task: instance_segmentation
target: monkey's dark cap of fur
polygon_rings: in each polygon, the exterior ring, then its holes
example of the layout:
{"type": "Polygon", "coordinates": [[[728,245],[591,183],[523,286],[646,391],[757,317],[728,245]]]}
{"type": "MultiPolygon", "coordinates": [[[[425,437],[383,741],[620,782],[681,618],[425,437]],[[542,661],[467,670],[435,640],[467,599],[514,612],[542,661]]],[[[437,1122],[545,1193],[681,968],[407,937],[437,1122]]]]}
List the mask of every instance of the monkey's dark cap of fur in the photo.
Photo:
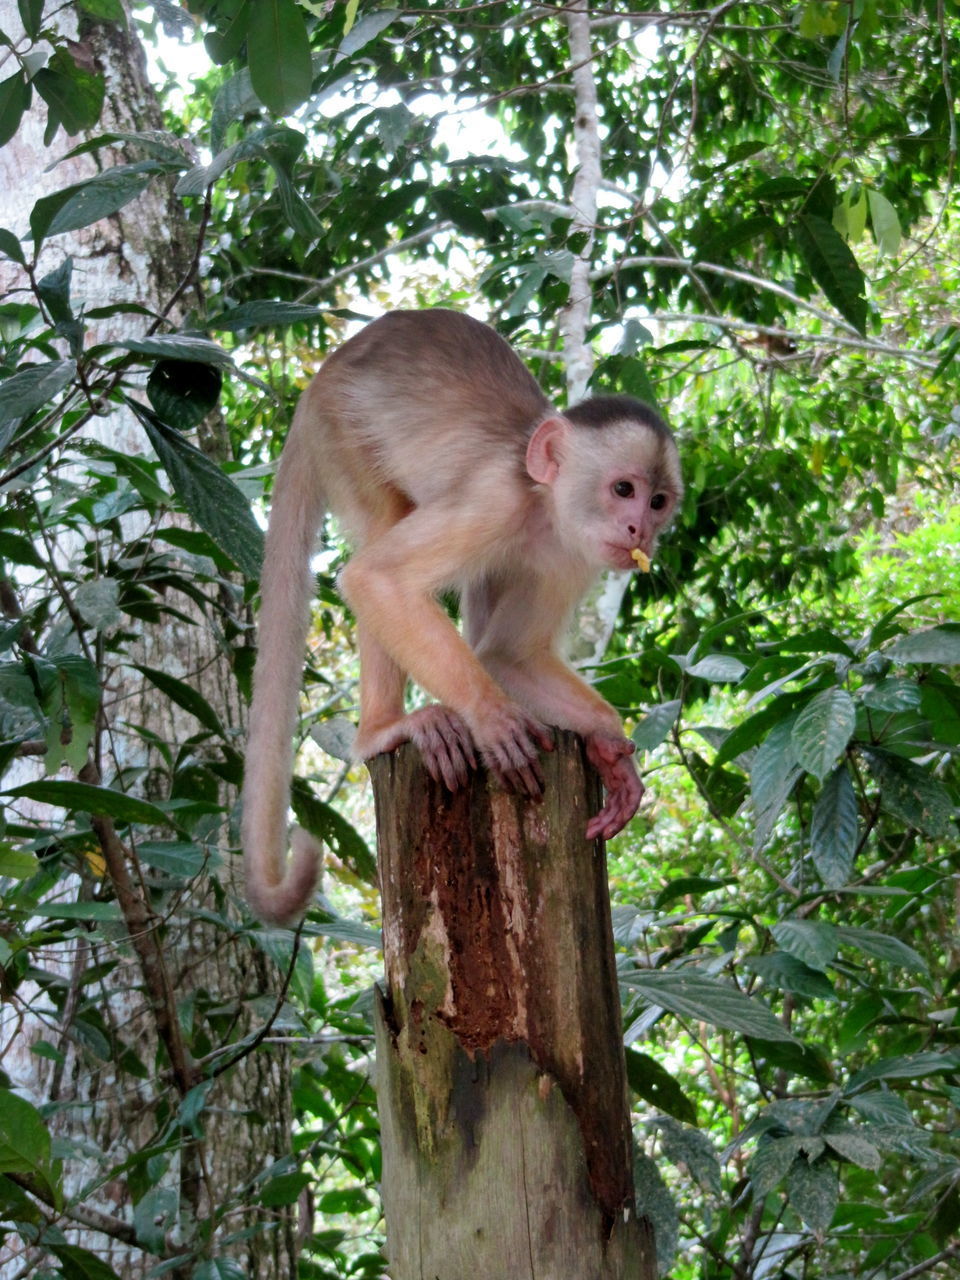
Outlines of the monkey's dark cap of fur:
{"type": "Polygon", "coordinates": [[[650,427],[660,437],[671,437],[672,433],[663,418],[646,403],[627,395],[604,395],[587,399],[565,411],[564,416],[576,426],[593,427],[605,427],[618,420],[626,420],[640,422],[650,427]]]}

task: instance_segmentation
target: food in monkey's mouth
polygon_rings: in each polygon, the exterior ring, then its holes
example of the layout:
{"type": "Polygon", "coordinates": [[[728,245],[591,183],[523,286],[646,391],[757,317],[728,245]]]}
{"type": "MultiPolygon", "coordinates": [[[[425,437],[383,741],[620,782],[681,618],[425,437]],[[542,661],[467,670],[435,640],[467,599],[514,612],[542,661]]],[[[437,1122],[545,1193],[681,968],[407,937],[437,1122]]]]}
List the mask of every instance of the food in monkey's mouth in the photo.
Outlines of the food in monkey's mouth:
{"type": "Polygon", "coordinates": [[[646,573],[650,572],[651,562],[646,553],[639,548],[636,548],[631,551],[631,557],[635,562],[640,572],[646,573]]]}

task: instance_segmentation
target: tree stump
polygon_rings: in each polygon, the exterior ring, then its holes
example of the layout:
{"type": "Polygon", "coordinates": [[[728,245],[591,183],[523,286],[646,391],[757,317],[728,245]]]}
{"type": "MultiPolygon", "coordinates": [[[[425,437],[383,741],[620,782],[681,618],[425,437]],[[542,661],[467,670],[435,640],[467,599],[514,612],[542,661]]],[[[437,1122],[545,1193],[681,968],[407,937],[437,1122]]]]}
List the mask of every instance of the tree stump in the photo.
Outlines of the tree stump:
{"type": "Polygon", "coordinates": [[[524,1280],[654,1280],[656,1269],[651,1227],[636,1217],[620,1016],[603,842],[584,839],[585,822],[601,805],[601,788],[577,736],[561,732],[555,751],[542,757],[547,790],[542,803],[505,792],[481,770],[455,795],[432,781],[410,745],[372,761],[382,893],[387,991],[379,1000],[377,1024],[377,1086],[383,1147],[383,1190],[391,1280],[524,1280]]]}

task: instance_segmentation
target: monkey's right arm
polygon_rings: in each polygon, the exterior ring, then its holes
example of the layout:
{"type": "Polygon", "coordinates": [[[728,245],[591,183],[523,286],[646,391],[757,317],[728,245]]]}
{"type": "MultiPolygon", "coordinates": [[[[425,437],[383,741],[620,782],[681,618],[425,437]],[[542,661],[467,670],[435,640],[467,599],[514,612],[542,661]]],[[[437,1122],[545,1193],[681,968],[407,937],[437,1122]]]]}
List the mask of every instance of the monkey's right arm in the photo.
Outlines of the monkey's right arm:
{"type": "MultiPolygon", "coordinates": [[[[386,536],[369,541],[344,568],[339,584],[363,628],[369,631],[402,671],[462,719],[483,759],[508,786],[536,796],[542,793],[542,780],[537,759],[538,749],[551,750],[553,740],[544,726],[509,697],[480,662],[433,597],[437,591],[456,580],[462,567],[484,557],[484,550],[503,539],[503,523],[488,520],[486,505],[467,500],[455,507],[449,504],[414,510],[386,536]]],[[[365,756],[384,747],[370,738],[362,720],[357,751],[365,756]]],[[[510,515],[508,499],[501,488],[498,515],[510,515]]],[[[398,720],[395,731],[409,739],[404,722],[398,720]]]]}

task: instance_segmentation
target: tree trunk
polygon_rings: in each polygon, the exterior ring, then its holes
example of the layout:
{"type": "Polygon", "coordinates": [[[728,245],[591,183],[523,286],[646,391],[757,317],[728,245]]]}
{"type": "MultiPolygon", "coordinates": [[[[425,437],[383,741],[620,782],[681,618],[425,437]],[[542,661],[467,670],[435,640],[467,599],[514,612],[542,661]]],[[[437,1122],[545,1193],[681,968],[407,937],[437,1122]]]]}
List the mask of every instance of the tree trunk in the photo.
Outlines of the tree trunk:
{"type": "MultiPolygon", "coordinates": [[[[152,1273],[158,1260],[140,1241],[169,1231],[132,1226],[137,1196],[128,1164],[162,1131],[191,1085],[200,1081],[186,1050],[175,1054],[167,1041],[182,1039],[178,1009],[190,1009],[202,1051],[217,1044],[196,1010],[207,1003],[220,1013],[236,1008],[235,1040],[260,1022],[251,1002],[259,992],[275,992],[281,981],[276,969],[238,933],[233,936],[203,918],[202,882],[180,910],[147,895],[131,849],[104,833],[117,858],[107,874],[126,883],[125,917],[135,945],[118,938],[104,955],[84,941],[44,947],[44,967],[61,973],[70,993],[58,1015],[0,1019],[0,1057],[15,1088],[37,1105],[50,1105],[49,1128],[69,1151],[64,1180],[68,1193],[83,1203],[69,1206],[64,1221],[70,1244],[83,1245],[127,1280],[152,1273]],[[77,1036],[73,1019],[88,994],[85,972],[101,964],[110,975],[96,985],[103,1001],[95,1013],[111,1036],[111,1058],[96,1060],[77,1036]],[[31,1051],[35,1041],[49,1035],[51,1022],[59,1034],[64,1060],[56,1065],[31,1051]],[[144,1064],[143,1080],[121,1074],[112,1059],[128,1054],[144,1064]],[[135,912],[143,913],[142,930],[130,925],[135,912]],[[163,1076],[170,1061],[176,1090],[163,1076]]],[[[292,1208],[251,1208],[249,1188],[272,1163],[290,1154],[292,1105],[288,1054],[282,1049],[247,1055],[214,1083],[194,1124],[199,1136],[155,1160],[151,1175],[177,1206],[166,1252],[172,1256],[185,1240],[213,1258],[230,1258],[259,1280],[294,1274],[297,1252],[292,1208]]],[[[148,728],[160,742],[183,743],[196,733],[196,721],[133,671],[132,662],[159,667],[198,688],[226,726],[240,726],[242,710],[226,652],[194,602],[184,596],[176,603],[197,625],[173,622],[148,628],[116,658],[108,648],[101,680],[106,691],[104,722],[87,781],[111,780],[121,768],[149,776],[156,762],[125,729],[130,723],[148,728]],[[121,743],[119,759],[109,754],[113,741],[121,743]]],[[[155,182],[120,213],[46,242],[37,277],[74,257],[75,303],[88,309],[131,299],[159,311],[168,305],[187,275],[195,245],[181,203],[172,197],[172,182],[155,182]]],[[[163,121],[127,4],[127,23],[98,23],[79,5],[63,6],[54,18],[82,56],[106,76],[106,98],[97,133],[162,129],[163,121]]],[[[22,235],[35,199],[97,173],[97,163],[86,153],[52,167],[50,163],[82,140],[59,134],[49,149],[44,142],[45,107],[36,95],[16,134],[0,152],[4,226],[22,235]]],[[[148,446],[134,415],[117,411],[92,423],[88,433],[126,454],[142,453],[148,446]]],[[[25,1257],[12,1234],[0,1242],[0,1276],[17,1276],[52,1263],[42,1241],[25,1257]]],[[[89,342],[143,335],[128,315],[91,321],[89,342]]],[[[0,29],[17,43],[25,36],[17,0],[0,0],[0,29]]],[[[18,299],[27,283],[16,262],[0,262],[0,295],[18,299]]],[[[39,769],[27,759],[13,778],[26,783],[39,769]]],[[[225,859],[220,879],[228,880],[238,859],[225,859]]],[[[122,153],[103,151],[102,164],[122,162],[122,153]]],[[[76,553],[76,546],[61,545],[65,558],[76,553]]],[[[192,1260],[176,1274],[194,1274],[192,1260]]]]}
{"type": "Polygon", "coordinates": [[[564,733],[543,761],[547,792],[541,804],[503,791],[481,772],[454,796],[431,780],[410,746],[372,762],[377,813],[387,990],[380,1002],[377,1031],[377,1086],[383,1139],[383,1194],[392,1280],[462,1280],[466,1276],[583,1280],[653,1280],[656,1272],[651,1226],[636,1216],[618,996],[603,844],[582,837],[588,814],[600,806],[600,786],[576,735],[564,733]]]}

